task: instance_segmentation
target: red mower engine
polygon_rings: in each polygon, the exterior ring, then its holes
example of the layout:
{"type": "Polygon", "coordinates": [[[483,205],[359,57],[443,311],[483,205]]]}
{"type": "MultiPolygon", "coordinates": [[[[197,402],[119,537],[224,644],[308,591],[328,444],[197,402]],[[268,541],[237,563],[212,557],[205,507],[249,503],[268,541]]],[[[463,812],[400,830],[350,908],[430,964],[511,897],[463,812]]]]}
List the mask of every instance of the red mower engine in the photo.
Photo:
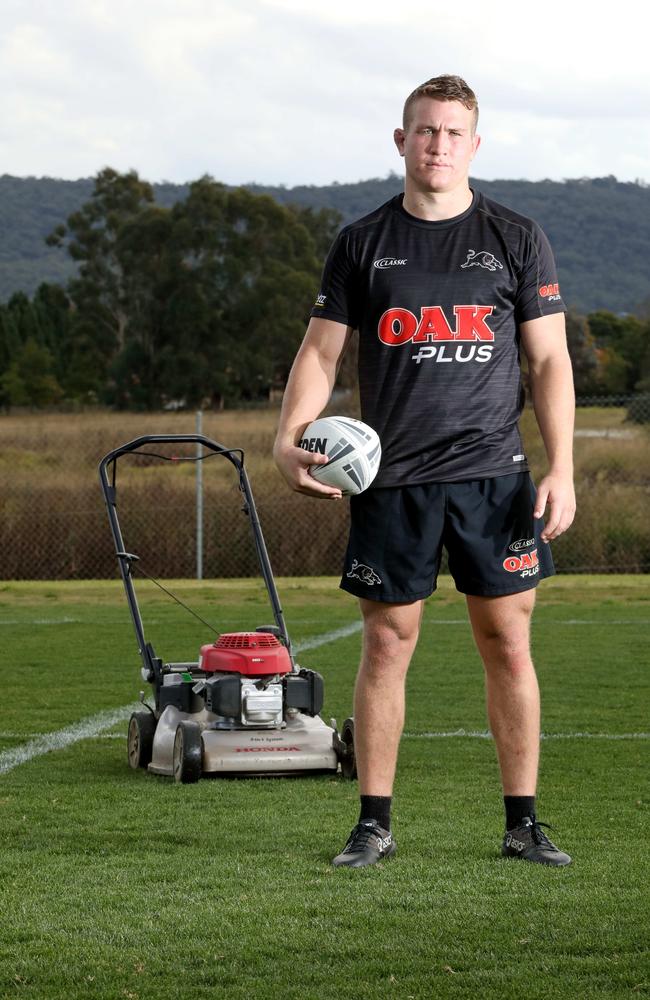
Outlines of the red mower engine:
{"type": "Polygon", "coordinates": [[[260,677],[270,675],[288,673],[291,669],[291,663],[288,651],[274,634],[262,632],[237,632],[221,634],[215,643],[202,646],[199,664],[199,669],[207,673],[222,672],[236,672],[246,677],[260,677]]]}
{"type": "Polygon", "coordinates": [[[206,708],[220,716],[237,719],[239,725],[255,727],[280,727],[283,723],[283,684],[276,677],[290,673],[292,668],[288,650],[274,634],[263,632],[223,633],[215,643],[202,646],[198,668],[210,676],[206,681],[206,708]]]}

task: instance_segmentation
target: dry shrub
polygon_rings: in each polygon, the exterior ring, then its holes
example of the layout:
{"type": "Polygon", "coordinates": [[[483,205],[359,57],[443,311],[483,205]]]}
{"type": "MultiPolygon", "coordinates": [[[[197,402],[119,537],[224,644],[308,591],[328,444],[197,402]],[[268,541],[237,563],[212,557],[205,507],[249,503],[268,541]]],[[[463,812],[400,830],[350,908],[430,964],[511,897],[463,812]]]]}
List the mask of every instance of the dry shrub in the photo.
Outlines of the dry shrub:
{"type": "MultiPolygon", "coordinates": [[[[111,449],[142,435],[195,433],[195,414],[118,414],[93,412],[88,414],[0,416],[0,539],[3,579],[105,578],[117,576],[117,563],[97,476],[98,460],[111,449]]],[[[560,571],[650,571],[650,520],[647,516],[650,487],[650,452],[647,435],[641,428],[633,439],[576,438],[577,518],[572,530],[552,545],[560,571]]],[[[202,433],[228,447],[242,447],[274,572],[284,575],[338,574],[347,538],[347,502],[320,501],[291,493],[273,464],[271,452],[278,415],[277,409],[204,414],[202,433]]],[[[128,457],[119,463],[118,508],[126,547],[140,556],[142,570],[163,578],[195,576],[196,566],[195,463],[161,463],[147,457],[128,457]]],[[[248,520],[242,513],[236,473],[225,459],[215,458],[204,461],[204,575],[209,578],[257,575],[258,568],[248,520]]],[[[544,473],[546,456],[530,410],[521,420],[526,449],[535,477],[544,473]]],[[[192,456],[193,444],[167,450],[192,456]]]]}

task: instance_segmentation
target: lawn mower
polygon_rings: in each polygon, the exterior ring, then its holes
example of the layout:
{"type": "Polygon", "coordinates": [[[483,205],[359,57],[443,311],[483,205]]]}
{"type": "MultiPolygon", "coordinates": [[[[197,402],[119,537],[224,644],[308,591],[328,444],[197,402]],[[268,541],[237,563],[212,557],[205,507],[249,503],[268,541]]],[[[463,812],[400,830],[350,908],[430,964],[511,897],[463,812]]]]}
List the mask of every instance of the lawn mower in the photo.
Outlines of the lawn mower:
{"type": "Polygon", "coordinates": [[[154,774],[172,777],[178,782],[192,783],[207,775],[239,776],[292,775],[341,771],[344,777],[356,778],[353,719],[346,719],[339,736],[334,719],[328,726],[319,715],[323,704],[323,679],[316,671],[300,668],[295,659],[276,588],[241,449],[230,449],[199,434],[141,436],[111,451],[100,461],[99,476],[142,665],[141,676],[153,689],[154,708],[148,705],[141,691],[142,710],[131,714],[127,737],[128,763],[133,769],[144,768],[154,774]],[[250,632],[220,633],[216,641],[202,645],[197,662],[164,662],[145,637],[143,624],[133,582],[139,556],[126,550],[117,516],[117,463],[125,455],[147,455],[169,461],[198,461],[219,456],[234,466],[243,500],[242,511],[249,518],[259,565],[273,613],[274,625],[259,626],[250,632]],[[193,444],[202,446],[196,457],[170,456],[151,449],[169,445],[193,444]]]}

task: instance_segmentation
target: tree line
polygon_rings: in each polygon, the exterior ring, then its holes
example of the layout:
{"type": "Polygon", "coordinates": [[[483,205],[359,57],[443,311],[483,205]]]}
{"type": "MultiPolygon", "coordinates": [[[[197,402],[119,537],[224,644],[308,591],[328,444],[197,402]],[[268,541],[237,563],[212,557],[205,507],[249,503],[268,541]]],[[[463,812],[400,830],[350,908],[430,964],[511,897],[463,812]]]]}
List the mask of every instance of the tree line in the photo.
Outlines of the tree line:
{"type": "MultiPolygon", "coordinates": [[[[603,309],[616,313],[641,313],[650,306],[650,286],[647,262],[650,257],[650,186],[641,182],[620,182],[614,177],[568,179],[563,181],[486,180],[472,177],[470,183],[489,197],[538,222],[549,237],[556,257],[564,300],[573,309],[585,315],[603,309]]],[[[17,290],[32,296],[42,281],[63,285],[79,270],[72,258],[45,243],[45,237],[62,221],[81,208],[91,196],[96,177],[70,181],[45,177],[18,178],[3,174],[0,178],[0,216],[3,238],[0,247],[0,301],[5,301],[17,290]]],[[[362,216],[403,190],[403,178],[394,172],[385,177],[355,182],[324,185],[276,186],[244,185],[253,194],[267,194],[279,203],[317,210],[324,208],[339,212],[342,225],[362,216]]],[[[165,182],[152,185],[156,205],[169,208],[187,198],[191,185],[165,182]]]]}
{"type": "Polygon", "coordinates": [[[132,172],[121,174],[109,168],[98,173],[91,199],[49,234],[48,243],[68,253],[79,268],[66,287],[44,282],[30,300],[24,293],[14,294],[0,310],[0,391],[2,404],[41,406],[63,401],[96,402],[119,408],[155,409],[165,405],[220,405],[264,398],[286,379],[312,305],[324,256],[338,228],[339,216],[330,210],[287,207],[243,189],[230,190],[206,176],[191,185],[186,199],[168,208],[155,205],[152,186],[132,172]]]}
{"type": "MultiPolygon", "coordinates": [[[[268,195],[242,188],[231,189],[206,176],[189,185],[185,198],[165,207],[155,202],[153,187],[133,172],[121,174],[107,167],[96,176],[90,199],[48,234],[47,243],[75,261],[76,271],[66,284],[43,282],[31,297],[17,291],[0,308],[0,405],[42,407],[59,403],[98,404],[125,409],[235,405],[267,399],[274,388],[282,389],[304,331],[319,282],[323,259],[342,221],[334,209],[281,204],[268,195]]],[[[650,319],[600,310],[584,315],[571,309],[566,320],[578,394],[625,394],[650,390],[650,319]]],[[[346,364],[343,377],[352,380],[351,364],[346,364]]]]}

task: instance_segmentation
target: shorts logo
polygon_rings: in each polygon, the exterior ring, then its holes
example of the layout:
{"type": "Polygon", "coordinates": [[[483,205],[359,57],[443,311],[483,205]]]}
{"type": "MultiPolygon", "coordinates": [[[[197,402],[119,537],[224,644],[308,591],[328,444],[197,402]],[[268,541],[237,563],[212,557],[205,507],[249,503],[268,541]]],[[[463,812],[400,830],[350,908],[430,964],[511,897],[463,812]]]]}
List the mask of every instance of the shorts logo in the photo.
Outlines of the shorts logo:
{"type": "Polygon", "coordinates": [[[503,265],[494,255],[487,251],[483,251],[477,252],[472,249],[467,252],[467,259],[465,263],[461,265],[461,269],[469,268],[475,266],[479,266],[493,272],[498,269],[503,269],[503,265]]]}
{"type": "MultiPolygon", "coordinates": [[[[539,565],[537,551],[536,549],[529,553],[525,552],[519,555],[508,556],[503,563],[503,568],[510,573],[519,573],[522,578],[534,576],[539,573],[539,565]]],[[[527,543],[528,544],[527,540],[521,540],[527,543]]]]}
{"type": "Polygon", "coordinates": [[[377,573],[370,567],[361,563],[354,559],[351,566],[350,571],[346,574],[348,578],[357,578],[362,582],[369,586],[382,583],[381,579],[377,573]]]}
{"type": "Polygon", "coordinates": [[[535,539],[533,538],[528,539],[522,538],[510,544],[508,547],[510,551],[517,552],[535,545],[535,539]]]}
{"type": "Polygon", "coordinates": [[[407,264],[407,259],[397,259],[393,257],[387,257],[373,261],[373,266],[378,269],[384,269],[395,266],[403,266],[407,264]]]}

